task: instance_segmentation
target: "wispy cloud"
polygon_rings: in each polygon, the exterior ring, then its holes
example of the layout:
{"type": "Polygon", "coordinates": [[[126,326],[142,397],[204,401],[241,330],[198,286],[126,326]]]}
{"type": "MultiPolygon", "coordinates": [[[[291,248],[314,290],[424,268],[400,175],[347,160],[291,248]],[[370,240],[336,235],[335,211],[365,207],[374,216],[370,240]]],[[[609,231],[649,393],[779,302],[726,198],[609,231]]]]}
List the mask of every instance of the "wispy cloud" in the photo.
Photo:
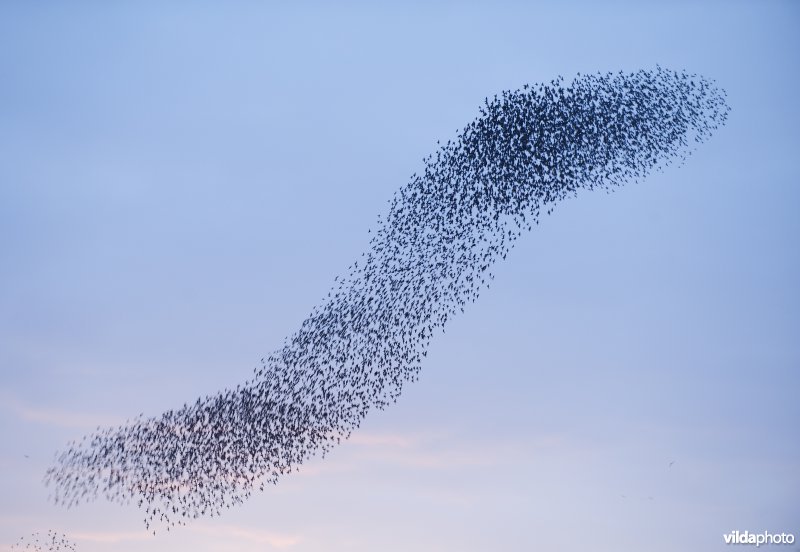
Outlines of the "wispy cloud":
{"type": "Polygon", "coordinates": [[[76,541],[85,541],[101,543],[117,543],[125,541],[140,541],[152,539],[152,535],[140,531],[138,532],[69,532],[69,538],[76,541]]]}
{"type": "Polygon", "coordinates": [[[562,448],[566,445],[560,436],[541,436],[535,441],[499,441],[490,439],[465,443],[457,436],[434,432],[401,434],[389,432],[357,432],[350,437],[344,446],[345,450],[323,461],[316,461],[303,466],[299,471],[300,475],[315,476],[325,473],[346,472],[360,469],[358,465],[392,465],[417,470],[448,470],[453,469],[498,466],[518,458],[529,457],[562,448]],[[354,457],[365,462],[353,462],[354,457]]]}
{"type": "Polygon", "coordinates": [[[418,443],[422,440],[420,436],[403,435],[388,433],[373,433],[362,432],[355,433],[346,441],[356,445],[378,447],[400,447],[405,448],[410,447],[418,443]]]}
{"type": "Polygon", "coordinates": [[[110,416],[104,415],[83,413],[48,407],[28,405],[17,399],[4,395],[0,395],[0,407],[10,412],[19,419],[30,422],[66,428],[93,429],[99,426],[115,425],[121,423],[123,420],[110,416]]]}
{"type": "Polygon", "coordinates": [[[420,434],[369,433],[356,433],[347,442],[356,445],[354,453],[372,460],[419,469],[447,469],[463,466],[484,466],[498,464],[503,456],[501,449],[508,448],[496,443],[474,443],[466,446],[452,435],[428,433],[420,434]]]}
{"type": "Polygon", "coordinates": [[[227,540],[236,539],[254,544],[265,545],[278,549],[288,548],[300,543],[302,539],[298,536],[251,528],[234,525],[203,525],[199,524],[191,528],[195,532],[200,533],[208,537],[218,538],[227,540]]]}

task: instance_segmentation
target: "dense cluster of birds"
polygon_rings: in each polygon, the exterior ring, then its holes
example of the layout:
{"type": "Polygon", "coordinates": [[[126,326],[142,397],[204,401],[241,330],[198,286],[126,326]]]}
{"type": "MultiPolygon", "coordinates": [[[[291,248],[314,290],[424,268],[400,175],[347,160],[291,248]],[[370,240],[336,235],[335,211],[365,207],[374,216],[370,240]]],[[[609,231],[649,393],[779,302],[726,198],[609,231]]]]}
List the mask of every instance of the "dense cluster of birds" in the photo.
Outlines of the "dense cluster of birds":
{"type": "Polygon", "coordinates": [[[75,546],[65,535],[49,529],[46,534],[40,533],[34,533],[28,537],[23,537],[10,547],[12,551],[55,552],[55,551],[76,552],[75,546]]]}
{"type": "Polygon", "coordinates": [[[510,252],[516,240],[558,202],[582,189],[611,189],[685,157],[725,122],[729,110],[722,91],[702,77],[660,68],[632,73],[580,75],[567,85],[561,77],[547,84],[525,87],[486,99],[477,118],[423,162],[425,167],[394,195],[384,216],[379,218],[367,250],[344,277],[337,278],[329,294],[277,351],[262,359],[251,380],[154,417],[140,416],[119,427],[100,430],[62,451],[44,479],[55,487],[54,500],[68,506],[102,494],[111,500],[136,503],[145,510],[145,525],[162,522],[169,527],[203,515],[217,515],[295,469],[312,456],[325,453],[356,429],[371,409],[381,409],[397,400],[405,384],[416,379],[431,338],[490,285],[492,266],[510,252]]]}

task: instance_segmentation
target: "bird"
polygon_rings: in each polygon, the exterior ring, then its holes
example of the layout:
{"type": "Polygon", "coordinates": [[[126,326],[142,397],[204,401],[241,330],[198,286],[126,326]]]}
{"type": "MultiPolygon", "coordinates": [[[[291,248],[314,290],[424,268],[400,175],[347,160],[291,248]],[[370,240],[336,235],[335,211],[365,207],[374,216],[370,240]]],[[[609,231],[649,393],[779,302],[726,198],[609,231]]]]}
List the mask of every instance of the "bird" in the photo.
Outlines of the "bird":
{"type": "Polygon", "coordinates": [[[495,264],[508,261],[517,242],[560,202],[588,190],[612,190],[685,158],[725,124],[729,111],[723,91],[705,77],[659,68],[628,73],[580,74],[568,84],[563,77],[484,98],[475,119],[458,130],[454,139],[438,141],[436,151],[422,160],[422,167],[396,192],[369,232],[369,244],[361,257],[333,280],[330,290],[290,336],[255,366],[251,379],[153,416],[140,415],[119,426],[102,428],[66,446],[44,475],[57,503],[69,507],[100,496],[121,503],[135,502],[143,510],[146,529],[183,525],[201,517],[218,516],[289,475],[315,455],[325,455],[359,428],[368,414],[396,403],[406,385],[418,380],[431,340],[491,286],[495,264]]]}

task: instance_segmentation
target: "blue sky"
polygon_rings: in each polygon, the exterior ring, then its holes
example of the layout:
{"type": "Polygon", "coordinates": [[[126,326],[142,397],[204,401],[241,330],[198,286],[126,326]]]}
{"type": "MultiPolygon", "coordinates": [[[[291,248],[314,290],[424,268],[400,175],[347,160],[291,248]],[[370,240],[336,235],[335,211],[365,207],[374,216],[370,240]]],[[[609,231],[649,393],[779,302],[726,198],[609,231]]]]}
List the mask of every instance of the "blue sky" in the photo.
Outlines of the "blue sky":
{"type": "Polygon", "coordinates": [[[722,534],[734,530],[800,532],[800,400],[800,232],[798,63],[800,10],[794,2],[625,3],[509,3],[269,6],[256,3],[131,3],[124,5],[5,2],[0,11],[0,551],[31,532],[54,528],[69,535],[82,552],[151,550],[248,551],[723,550],[722,534]],[[56,450],[94,429],[143,413],[152,415],[249,378],[259,359],[280,345],[364,248],[377,216],[435,146],[477,116],[483,97],[561,75],[652,68],[656,65],[703,74],[727,90],[732,111],[727,125],[681,167],[673,166],[611,194],[587,193],[558,205],[497,269],[493,287],[434,340],[421,375],[391,410],[372,413],[352,440],[221,518],[205,520],[158,537],[147,536],[138,509],[99,501],[67,511],[49,503],[41,479],[56,450]]]}

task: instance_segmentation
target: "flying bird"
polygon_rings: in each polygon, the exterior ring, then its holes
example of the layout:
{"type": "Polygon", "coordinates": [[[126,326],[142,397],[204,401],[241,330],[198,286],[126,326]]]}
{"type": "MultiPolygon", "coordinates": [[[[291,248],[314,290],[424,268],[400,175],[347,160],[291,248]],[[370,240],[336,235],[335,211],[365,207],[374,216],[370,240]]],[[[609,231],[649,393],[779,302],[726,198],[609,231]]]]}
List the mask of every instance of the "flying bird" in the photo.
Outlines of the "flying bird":
{"type": "Polygon", "coordinates": [[[313,455],[324,454],[356,430],[370,411],[395,403],[406,384],[417,379],[431,339],[490,286],[494,264],[508,256],[517,241],[560,201],[583,190],[616,188],[676,161],[680,162],[725,122],[729,111],[723,91],[702,77],[659,68],[628,73],[579,75],[567,85],[562,78],[489,97],[479,109],[479,116],[422,161],[421,170],[396,192],[374,229],[366,252],[335,280],[329,293],[285,342],[260,362],[251,380],[152,417],[140,416],[121,426],[103,429],[67,446],[45,476],[57,503],[70,506],[100,495],[119,502],[135,501],[145,512],[145,526],[182,524],[199,517],[217,515],[294,470],[313,455]]]}

